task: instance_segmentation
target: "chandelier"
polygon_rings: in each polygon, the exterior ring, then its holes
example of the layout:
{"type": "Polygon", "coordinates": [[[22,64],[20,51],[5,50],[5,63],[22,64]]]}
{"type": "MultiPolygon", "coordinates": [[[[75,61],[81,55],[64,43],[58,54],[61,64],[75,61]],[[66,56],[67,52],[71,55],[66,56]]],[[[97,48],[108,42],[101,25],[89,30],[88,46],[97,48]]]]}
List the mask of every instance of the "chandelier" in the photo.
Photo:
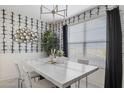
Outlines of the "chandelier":
{"type": "Polygon", "coordinates": [[[23,29],[18,29],[15,34],[14,36],[14,40],[19,43],[25,43],[36,42],[38,39],[38,33],[36,32],[34,32],[27,28],[21,28],[23,29]]]}
{"type": "Polygon", "coordinates": [[[55,22],[55,18],[56,16],[60,16],[61,17],[65,20],[66,16],[67,18],[67,14],[68,6],[66,5],[62,5],[62,7],[61,7],[57,5],[52,5],[52,8],[44,5],[41,5],[40,10],[40,18],[41,20],[41,15],[50,14],[52,14],[53,18],[53,22],[55,22]],[[44,11],[45,10],[47,11],[44,11]]]}

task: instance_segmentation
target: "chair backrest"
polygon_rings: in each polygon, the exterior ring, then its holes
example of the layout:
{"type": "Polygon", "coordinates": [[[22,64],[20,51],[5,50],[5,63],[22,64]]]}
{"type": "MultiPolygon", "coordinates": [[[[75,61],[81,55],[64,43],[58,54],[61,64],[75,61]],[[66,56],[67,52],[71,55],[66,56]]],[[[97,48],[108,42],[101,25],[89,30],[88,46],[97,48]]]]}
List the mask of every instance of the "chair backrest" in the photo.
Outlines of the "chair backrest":
{"type": "Polygon", "coordinates": [[[28,88],[32,88],[32,85],[31,78],[30,74],[26,68],[26,67],[23,66],[23,78],[24,82],[23,80],[24,87],[28,88]]]}
{"type": "Polygon", "coordinates": [[[15,63],[16,70],[18,75],[18,78],[22,79],[22,75],[21,70],[18,63],[15,63]]]}
{"type": "Polygon", "coordinates": [[[25,66],[19,63],[15,63],[15,66],[18,74],[18,78],[24,81],[22,83],[23,85],[22,86],[27,88],[31,88],[32,86],[30,74],[26,68],[24,67],[25,66]]]}
{"type": "Polygon", "coordinates": [[[87,59],[78,59],[78,63],[84,64],[88,65],[89,64],[89,60],[87,59]]]}

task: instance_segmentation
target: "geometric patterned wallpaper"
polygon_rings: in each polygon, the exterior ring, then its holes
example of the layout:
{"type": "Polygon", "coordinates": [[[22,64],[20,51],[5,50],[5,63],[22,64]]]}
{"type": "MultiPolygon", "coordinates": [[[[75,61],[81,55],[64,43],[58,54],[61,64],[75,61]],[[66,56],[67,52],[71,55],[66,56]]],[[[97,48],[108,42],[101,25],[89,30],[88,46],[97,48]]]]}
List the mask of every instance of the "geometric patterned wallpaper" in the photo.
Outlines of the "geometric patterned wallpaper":
{"type": "Polygon", "coordinates": [[[64,21],[59,21],[54,24],[56,25],[54,25],[47,23],[31,18],[24,16],[20,14],[17,15],[12,12],[9,12],[5,10],[4,9],[0,10],[0,53],[18,53],[25,52],[23,53],[34,52],[41,52],[41,38],[43,33],[48,30],[51,29],[56,33],[58,38],[59,38],[59,43],[60,47],[58,48],[63,49],[63,33],[62,28],[64,24],[71,25],[87,21],[98,17],[106,14],[106,10],[115,7],[115,5],[111,6],[107,5],[99,5],[101,6],[97,6],[89,10],[83,12],[75,16],[73,16],[69,18],[64,21]],[[34,43],[18,43],[14,41],[13,40],[13,36],[16,32],[17,29],[20,29],[25,27],[27,27],[33,31],[38,33],[38,41],[34,43]]]}
{"type": "Polygon", "coordinates": [[[58,22],[60,23],[56,23],[56,24],[52,26],[53,28],[53,30],[56,34],[58,39],[59,39],[58,43],[59,41],[59,49],[63,50],[63,22],[58,22]]]}
{"type": "Polygon", "coordinates": [[[24,16],[20,14],[18,14],[18,15],[13,12],[9,12],[6,10],[2,9],[1,11],[0,9],[0,53],[23,53],[21,52],[25,53],[36,52],[41,52],[42,48],[41,50],[41,38],[43,33],[48,30],[51,26],[50,24],[46,23],[43,22],[32,18],[26,17],[28,16],[24,16]],[[24,28],[25,27],[26,27],[32,31],[35,32],[39,33],[38,34],[38,40],[37,42],[27,43],[21,43],[15,42],[13,38],[14,38],[14,35],[18,29],[24,28]]]}

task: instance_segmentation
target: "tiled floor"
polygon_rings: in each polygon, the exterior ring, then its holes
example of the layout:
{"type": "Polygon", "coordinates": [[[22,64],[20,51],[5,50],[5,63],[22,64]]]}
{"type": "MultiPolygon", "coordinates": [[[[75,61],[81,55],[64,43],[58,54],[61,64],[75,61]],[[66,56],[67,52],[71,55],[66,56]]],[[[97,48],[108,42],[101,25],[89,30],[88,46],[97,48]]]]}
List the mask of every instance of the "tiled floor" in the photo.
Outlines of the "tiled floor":
{"type": "MultiPolygon", "coordinates": [[[[0,88],[17,88],[18,86],[17,79],[10,79],[12,80],[0,81],[0,88]]],[[[80,82],[80,88],[85,88],[86,87],[85,84],[86,84],[82,79],[80,82]]],[[[99,88],[99,87],[92,84],[89,84],[88,82],[88,88],[99,88]]],[[[74,84],[70,87],[75,88],[75,84],[74,84]]],[[[37,80],[36,82],[38,82],[37,80]]]]}

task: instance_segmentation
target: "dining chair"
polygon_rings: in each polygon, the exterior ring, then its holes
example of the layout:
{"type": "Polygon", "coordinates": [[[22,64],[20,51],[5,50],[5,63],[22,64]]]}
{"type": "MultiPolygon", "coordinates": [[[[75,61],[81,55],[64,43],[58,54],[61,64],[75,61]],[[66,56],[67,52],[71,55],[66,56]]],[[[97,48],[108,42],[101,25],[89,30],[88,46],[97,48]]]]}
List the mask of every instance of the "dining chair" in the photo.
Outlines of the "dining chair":
{"type": "Polygon", "coordinates": [[[50,88],[57,87],[49,81],[45,79],[41,80],[40,80],[37,82],[33,82],[31,78],[31,76],[27,69],[26,70],[25,66],[23,66],[23,80],[24,78],[23,86],[26,88],[50,88]]]}
{"type": "Polygon", "coordinates": [[[25,64],[29,61],[36,60],[36,58],[33,58],[29,59],[24,59],[20,61],[23,63],[20,63],[26,65],[26,66],[28,70],[29,71],[30,71],[31,78],[35,80],[35,78],[42,79],[44,79],[44,77],[43,77],[39,74],[31,69],[29,69],[31,68],[27,66],[29,65],[25,64]]]}
{"type": "MultiPolygon", "coordinates": [[[[23,75],[22,64],[18,63],[15,63],[16,71],[17,69],[18,79],[18,88],[24,87],[22,85],[23,80],[23,76],[21,75],[23,75]]],[[[43,77],[37,73],[33,71],[29,72],[32,80],[33,78],[35,81],[35,78],[45,79],[43,77]]]]}
{"type": "MultiPolygon", "coordinates": [[[[78,62],[79,63],[88,65],[89,64],[89,60],[87,59],[78,59],[77,63],[78,62]]],[[[88,77],[86,75],[86,89],[88,86],[88,77]]],[[[78,81],[78,86],[79,88],[80,81],[78,81]]]]}

